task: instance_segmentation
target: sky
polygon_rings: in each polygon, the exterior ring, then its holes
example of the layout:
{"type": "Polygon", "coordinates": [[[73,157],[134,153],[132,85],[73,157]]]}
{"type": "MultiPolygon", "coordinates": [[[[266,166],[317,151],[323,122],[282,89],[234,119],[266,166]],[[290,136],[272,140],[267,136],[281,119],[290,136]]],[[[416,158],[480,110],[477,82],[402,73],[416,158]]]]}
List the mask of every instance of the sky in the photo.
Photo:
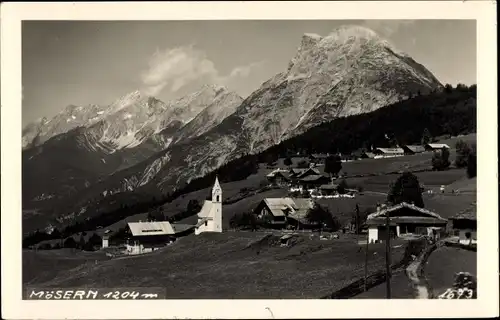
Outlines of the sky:
{"type": "Polygon", "coordinates": [[[353,24],[369,27],[430,70],[444,84],[476,84],[476,24],[474,20],[295,20],[280,21],[264,20],[260,21],[24,21],[22,27],[22,66],[23,106],[22,114],[23,126],[41,117],[51,118],[68,105],[109,104],[125,94],[137,90],[167,101],[198,90],[204,84],[215,84],[224,85],[245,97],[274,75],[286,70],[289,61],[296,54],[303,33],[315,33],[324,36],[340,25],[353,24]]]}

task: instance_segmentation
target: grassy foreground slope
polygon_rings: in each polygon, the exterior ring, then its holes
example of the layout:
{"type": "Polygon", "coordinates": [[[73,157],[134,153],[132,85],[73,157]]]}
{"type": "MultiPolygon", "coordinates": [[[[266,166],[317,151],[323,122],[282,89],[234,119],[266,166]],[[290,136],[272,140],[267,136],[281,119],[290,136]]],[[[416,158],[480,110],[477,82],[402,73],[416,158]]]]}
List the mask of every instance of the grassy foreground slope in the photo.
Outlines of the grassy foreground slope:
{"type": "MultiPolygon", "coordinates": [[[[79,265],[60,264],[56,261],[72,261],[71,255],[81,256],[83,253],[73,252],[56,253],[60,250],[40,252],[24,251],[22,259],[31,262],[24,266],[23,282],[45,287],[77,287],[81,286],[110,287],[128,286],[133,287],[166,287],[168,298],[319,298],[343,287],[358,278],[363,277],[365,253],[354,240],[349,238],[323,241],[305,237],[293,247],[281,247],[274,242],[279,238],[260,232],[227,232],[220,234],[205,234],[180,239],[176,244],[149,254],[104,260],[90,260],[79,265]],[[52,267],[44,271],[39,270],[46,260],[52,260],[52,267]],[[44,277],[35,276],[45,271],[44,277]]],[[[371,245],[369,253],[369,273],[384,269],[384,245],[371,245]]],[[[405,247],[394,241],[393,262],[399,261],[403,255],[405,247]]]]}
{"type": "Polygon", "coordinates": [[[477,276],[477,253],[459,248],[449,247],[444,246],[434,251],[429,258],[424,268],[424,273],[428,280],[432,290],[436,296],[441,294],[453,285],[455,273],[462,272],[468,272],[476,276],[477,276]]]}

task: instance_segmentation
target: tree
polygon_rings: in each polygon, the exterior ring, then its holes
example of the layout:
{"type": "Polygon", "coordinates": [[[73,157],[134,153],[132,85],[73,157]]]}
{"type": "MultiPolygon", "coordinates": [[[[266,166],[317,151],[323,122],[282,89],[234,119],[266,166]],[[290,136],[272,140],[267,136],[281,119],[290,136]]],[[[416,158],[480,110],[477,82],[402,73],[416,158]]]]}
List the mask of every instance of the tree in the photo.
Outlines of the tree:
{"type": "Polygon", "coordinates": [[[65,248],[77,248],[77,244],[75,240],[74,241],[73,237],[70,237],[68,238],[64,241],[63,246],[65,248]]]}
{"type": "Polygon", "coordinates": [[[84,249],[86,244],[86,242],[83,234],[83,232],[80,236],[78,244],[78,248],[80,249],[84,249]]]}
{"type": "Polygon", "coordinates": [[[466,168],[468,178],[471,178],[476,177],[477,173],[477,165],[476,152],[471,152],[468,157],[467,166],[467,170],[466,168]]]}
{"type": "Polygon", "coordinates": [[[425,128],[422,135],[421,144],[424,145],[425,145],[431,142],[432,140],[432,136],[427,128],[425,128]]]}
{"type": "Polygon", "coordinates": [[[275,165],[278,158],[277,154],[275,154],[271,152],[266,157],[266,161],[267,165],[271,166],[275,165]]]}
{"type": "Polygon", "coordinates": [[[149,221],[164,221],[165,218],[161,207],[160,207],[153,209],[154,210],[148,212],[147,219],[149,221]]]}
{"type": "Polygon", "coordinates": [[[340,194],[344,194],[348,191],[346,190],[348,187],[347,183],[345,179],[342,179],[339,184],[337,188],[337,192],[340,194]]]}
{"type": "Polygon", "coordinates": [[[312,208],[312,209],[307,212],[306,219],[307,219],[311,222],[319,224],[322,229],[324,225],[325,226],[329,228],[335,229],[337,229],[333,231],[337,231],[340,227],[338,221],[339,220],[335,220],[331,213],[326,209],[317,204],[312,208]]]}
{"type": "Polygon", "coordinates": [[[410,203],[422,208],[424,207],[424,204],[422,196],[422,189],[419,182],[417,177],[413,174],[409,172],[404,172],[391,186],[388,195],[387,200],[392,204],[398,204],[402,202],[410,203]]]}
{"type": "Polygon", "coordinates": [[[456,156],[455,163],[456,167],[461,168],[467,167],[467,163],[469,158],[469,156],[472,151],[472,150],[469,145],[462,140],[458,140],[456,144],[456,156]]]}
{"type": "Polygon", "coordinates": [[[361,228],[362,226],[366,221],[368,213],[366,212],[361,212],[357,203],[356,206],[355,211],[351,218],[351,224],[354,226],[356,234],[360,234],[361,232],[361,228]]]}
{"type": "Polygon", "coordinates": [[[249,212],[245,212],[241,213],[238,213],[231,217],[230,222],[229,222],[231,227],[234,228],[249,228],[253,230],[257,230],[257,219],[255,215],[253,213],[249,212]]]}
{"type": "Polygon", "coordinates": [[[324,171],[330,175],[330,177],[333,175],[338,175],[338,174],[342,168],[342,164],[340,156],[336,155],[332,156],[330,156],[326,158],[324,171]]]}
{"type": "Polygon", "coordinates": [[[89,239],[87,243],[88,244],[93,248],[94,247],[103,245],[102,244],[102,238],[98,235],[95,233],[93,233],[93,234],[89,239]]]}
{"type": "Polygon", "coordinates": [[[286,157],[284,161],[284,165],[290,167],[293,165],[293,161],[292,160],[290,157],[286,157]]]}
{"type": "Polygon", "coordinates": [[[449,152],[447,148],[443,148],[439,151],[435,151],[432,158],[432,165],[434,170],[442,171],[447,169],[450,165],[449,156],[449,152]]]}

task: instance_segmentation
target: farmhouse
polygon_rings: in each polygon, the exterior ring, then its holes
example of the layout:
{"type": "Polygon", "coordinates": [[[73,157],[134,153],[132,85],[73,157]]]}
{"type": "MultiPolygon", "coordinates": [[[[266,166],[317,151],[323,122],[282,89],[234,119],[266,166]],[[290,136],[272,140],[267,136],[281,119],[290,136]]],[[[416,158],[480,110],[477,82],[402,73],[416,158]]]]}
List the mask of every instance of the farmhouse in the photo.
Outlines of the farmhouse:
{"type": "Polygon", "coordinates": [[[324,164],[326,159],[329,155],[327,154],[311,154],[309,158],[310,159],[310,163],[315,164],[324,164]]]}
{"type": "Polygon", "coordinates": [[[309,189],[314,189],[319,187],[322,185],[330,182],[330,178],[327,177],[323,175],[319,174],[320,175],[309,175],[299,179],[299,184],[304,188],[308,190],[309,189]]]}
{"type": "Polygon", "coordinates": [[[404,155],[404,151],[403,149],[398,147],[399,148],[377,148],[374,150],[375,158],[385,158],[402,156],[404,155]]]}
{"type": "Polygon", "coordinates": [[[130,239],[134,245],[128,245],[127,250],[131,253],[143,253],[153,251],[154,249],[162,247],[180,237],[185,236],[193,232],[194,226],[182,224],[172,224],[167,221],[153,221],[144,222],[141,221],[137,222],[130,222],[127,224],[130,235],[130,239]]]}
{"type": "Polygon", "coordinates": [[[406,145],[402,147],[405,155],[412,155],[424,152],[425,151],[425,147],[420,145],[406,145]]]}
{"type": "Polygon", "coordinates": [[[338,184],[324,184],[320,186],[319,189],[321,195],[332,195],[337,193],[338,188],[338,184]]]}
{"type": "Polygon", "coordinates": [[[450,218],[452,225],[453,230],[458,234],[460,243],[468,245],[477,243],[477,216],[475,206],[474,208],[470,208],[450,218]]]}
{"type": "Polygon", "coordinates": [[[275,185],[279,186],[283,186],[287,185],[290,181],[290,173],[286,170],[280,169],[276,169],[270,173],[266,176],[269,182],[275,185]]]}
{"type": "Polygon", "coordinates": [[[313,208],[315,204],[313,200],[305,198],[264,198],[257,206],[254,211],[258,218],[268,223],[271,228],[282,229],[289,225],[301,228],[310,228],[316,225],[309,222],[306,218],[309,211],[313,208]]]}
{"type": "Polygon", "coordinates": [[[430,143],[432,144],[426,144],[425,146],[425,150],[428,151],[433,151],[442,150],[443,148],[450,149],[450,147],[446,144],[434,144],[430,143]]]}
{"type": "Polygon", "coordinates": [[[433,233],[434,227],[444,228],[448,221],[435,213],[408,203],[403,202],[399,204],[383,208],[379,206],[376,212],[368,215],[366,223],[368,227],[368,239],[370,243],[384,241],[387,236],[386,218],[389,214],[390,223],[389,230],[391,237],[398,237],[402,235],[409,234],[429,235],[433,233]]]}
{"type": "Polygon", "coordinates": [[[212,189],[212,201],[206,200],[204,203],[201,210],[197,215],[198,221],[195,227],[195,234],[197,235],[203,232],[222,232],[222,190],[217,177],[216,178],[214,185],[212,189]]]}

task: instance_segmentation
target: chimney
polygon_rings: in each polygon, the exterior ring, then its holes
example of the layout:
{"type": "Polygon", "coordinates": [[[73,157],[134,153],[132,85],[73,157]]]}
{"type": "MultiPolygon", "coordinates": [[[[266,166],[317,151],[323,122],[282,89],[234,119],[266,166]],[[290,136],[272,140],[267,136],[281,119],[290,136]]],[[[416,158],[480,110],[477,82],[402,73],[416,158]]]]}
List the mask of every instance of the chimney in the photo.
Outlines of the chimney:
{"type": "Polygon", "coordinates": [[[378,203],[376,209],[377,207],[377,213],[380,212],[381,208],[381,205],[379,204],[378,203]]]}

